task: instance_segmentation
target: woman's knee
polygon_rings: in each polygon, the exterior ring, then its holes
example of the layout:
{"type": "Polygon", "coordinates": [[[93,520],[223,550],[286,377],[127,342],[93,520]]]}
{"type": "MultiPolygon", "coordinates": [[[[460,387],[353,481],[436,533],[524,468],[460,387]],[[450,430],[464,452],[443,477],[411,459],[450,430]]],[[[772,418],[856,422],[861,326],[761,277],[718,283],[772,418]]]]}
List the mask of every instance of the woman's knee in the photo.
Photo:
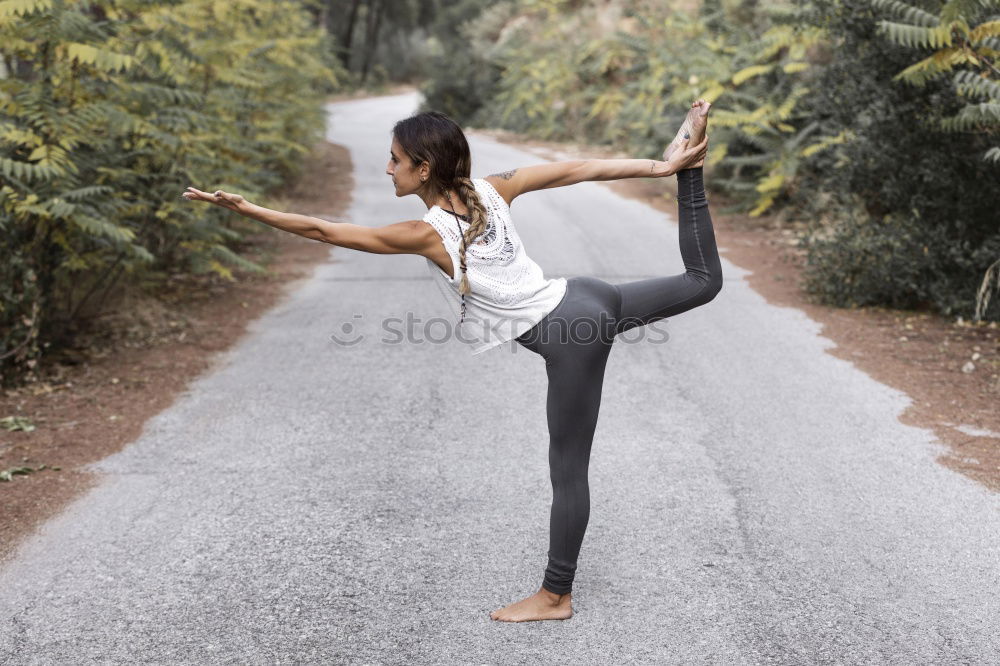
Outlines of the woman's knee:
{"type": "Polygon", "coordinates": [[[709,302],[715,298],[722,289],[723,285],[723,278],[720,272],[716,271],[711,273],[709,278],[704,288],[705,296],[705,303],[709,302]]]}
{"type": "Polygon", "coordinates": [[[723,278],[720,264],[703,270],[693,271],[688,270],[687,275],[697,283],[696,292],[694,300],[699,306],[712,301],[721,290],[723,285],[723,278]]]}

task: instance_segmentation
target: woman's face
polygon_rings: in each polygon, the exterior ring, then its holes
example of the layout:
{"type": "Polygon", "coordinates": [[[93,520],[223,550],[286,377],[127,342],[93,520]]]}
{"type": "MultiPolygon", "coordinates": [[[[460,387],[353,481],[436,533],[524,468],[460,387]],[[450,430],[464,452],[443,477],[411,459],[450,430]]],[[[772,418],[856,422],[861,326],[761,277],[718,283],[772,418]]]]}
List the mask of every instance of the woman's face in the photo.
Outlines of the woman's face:
{"type": "Polygon", "coordinates": [[[415,167],[395,137],[393,137],[390,149],[390,157],[387,164],[386,173],[391,176],[395,187],[396,196],[403,196],[417,192],[425,183],[420,179],[429,176],[429,169],[425,162],[421,167],[415,167]]]}

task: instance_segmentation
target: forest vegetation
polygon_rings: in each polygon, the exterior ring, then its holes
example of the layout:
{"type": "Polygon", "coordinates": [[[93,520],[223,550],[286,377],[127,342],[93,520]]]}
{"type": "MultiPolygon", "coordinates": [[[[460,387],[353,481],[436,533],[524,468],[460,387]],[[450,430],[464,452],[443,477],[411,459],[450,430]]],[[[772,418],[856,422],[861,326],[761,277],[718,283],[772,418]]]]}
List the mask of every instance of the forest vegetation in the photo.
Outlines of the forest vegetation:
{"type": "Polygon", "coordinates": [[[504,128],[542,139],[579,139],[655,159],[669,142],[690,100],[700,97],[714,102],[710,161],[713,187],[749,216],[771,216],[777,224],[795,224],[808,257],[804,288],[829,305],[921,309],[978,320],[1000,320],[1000,67],[1000,0],[813,0],[794,2],[646,0],[172,0],[145,3],[138,0],[0,0],[0,379],[7,384],[26,380],[46,351],[65,343],[121,284],[150,289],[176,272],[213,273],[232,279],[234,269],[260,270],[239,254],[240,238],[255,226],[224,210],[187,206],[179,195],[190,183],[210,184],[262,202],[299,175],[303,154],[324,135],[326,99],[332,94],[407,82],[420,86],[427,108],[440,109],[469,128],[504,128]]]}

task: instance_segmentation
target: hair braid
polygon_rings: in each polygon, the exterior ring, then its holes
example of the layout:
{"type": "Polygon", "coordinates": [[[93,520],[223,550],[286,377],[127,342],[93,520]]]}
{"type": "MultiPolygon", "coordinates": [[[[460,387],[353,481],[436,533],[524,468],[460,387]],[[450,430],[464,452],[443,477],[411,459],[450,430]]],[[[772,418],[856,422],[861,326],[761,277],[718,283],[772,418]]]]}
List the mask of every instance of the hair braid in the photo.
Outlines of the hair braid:
{"type": "MultiPolygon", "coordinates": [[[[486,230],[488,221],[486,209],[471,179],[467,177],[456,176],[454,186],[457,194],[469,212],[470,216],[470,224],[464,235],[464,241],[460,247],[460,265],[464,268],[466,264],[466,249],[469,244],[486,230]]],[[[459,287],[459,293],[466,294],[471,291],[468,279],[464,270],[459,287]]]]}

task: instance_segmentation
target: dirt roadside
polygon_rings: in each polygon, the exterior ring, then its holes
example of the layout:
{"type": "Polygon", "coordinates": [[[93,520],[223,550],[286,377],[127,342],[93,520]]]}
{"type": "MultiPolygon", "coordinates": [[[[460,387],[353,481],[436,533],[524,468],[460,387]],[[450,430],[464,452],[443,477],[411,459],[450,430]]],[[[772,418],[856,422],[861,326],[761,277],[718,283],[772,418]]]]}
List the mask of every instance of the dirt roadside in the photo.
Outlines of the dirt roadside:
{"type": "MultiPolygon", "coordinates": [[[[317,264],[328,261],[334,247],[260,225],[260,231],[249,238],[241,254],[268,268],[266,276],[235,270],[236,282],[228,282],[216,276],[179,276],[155,295],[123,294],[116,303],[107,305],[92,332],[79,338],[77,347],[44,362],[40,381],[0,394],[0,418],[14,416],[28,419],[34,431],[0,429],[0,472],[26,467],[37,471],[14,475],[0,486],[0,562],[9,557],[28,534],[99,480],[81,467],[114,453],[139,436],[146,420],[171,405],[191,381],[211,368],[217,352],[227,349],[242,337],[248,323],[260,316],[310,274],[317,264]]],[[[316,146],[298,184],[282,194],[279,208],[330,219],[340,219],[348,208],[353,190],[353,171],[348,149],[325,141],[316,146]]]]}
{"type": "MultiPolygon", "coordinates": [[[[840,309],[817,304],[799,287],[805,256],[792,229],[778,227],[773,218],[719,214],[715,205],[712,214],[721,255],[752,274],[746,276],[750,286],[770,303],[800,309],[823,326],[821,333],[838,345],[826,352],[848,361],[873,378],[909,395],[913,401],[900,417],[903,424],[932,429],[939,440],[950,448],[937,461],[996,492],[1000,490],[1000,332],[996,323],[974,325],[933,314],[877,308],[840,309]]],[[[511,132],[477,130],[469,132],[517,146],[550,160],[630,157],[624,154],[584,145],[530,140],[511,132]]],[[[643,179],[601,182],[614,191],[675,215],[675,179],[643,179]]],[[[710,198],[712,185],[707,177],[710,198]]]]}

